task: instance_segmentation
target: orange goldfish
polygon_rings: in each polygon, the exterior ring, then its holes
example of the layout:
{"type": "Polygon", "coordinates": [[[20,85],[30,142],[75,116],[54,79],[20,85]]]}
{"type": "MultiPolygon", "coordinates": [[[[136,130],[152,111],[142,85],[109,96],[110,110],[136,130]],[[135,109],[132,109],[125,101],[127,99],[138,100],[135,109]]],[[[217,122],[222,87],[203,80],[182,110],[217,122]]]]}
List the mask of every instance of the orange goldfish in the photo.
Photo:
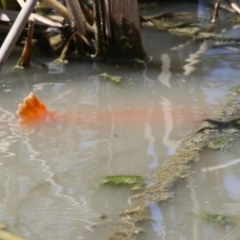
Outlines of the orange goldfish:
{"type": "Polygon", "coordinates": [[[132,123],[134,124],[141,123],[148,121],[153,122],[158,126],[164,120],[166,125],[175,120],[182,122],[185,120],[191,120],[195,119],[200,120],[201,116],[198,112],[193,112],[188,110],[180,109],[178,110],[174,109],[165,109],[159,108],[152,111],[148,109],[121,109],[114,112],[108,112],[89,113],[83,112],[77,115],[73,114],[59,115],[49,111],[46,107],[44,103],[39,100],[34,93],[31,92],[25,99],[24,97],[23,103],[19,104],[19,107],[17,111],[18,119],[19,126],[22,133],[28,134],[34,131],[40,122],[50,122],[57,121],[68,124],[71,119],[75,118],[82,123],[93,122],[96,124],[108,124],[115,119],[114,121],[117,121],[126,126],[132,123]]]}

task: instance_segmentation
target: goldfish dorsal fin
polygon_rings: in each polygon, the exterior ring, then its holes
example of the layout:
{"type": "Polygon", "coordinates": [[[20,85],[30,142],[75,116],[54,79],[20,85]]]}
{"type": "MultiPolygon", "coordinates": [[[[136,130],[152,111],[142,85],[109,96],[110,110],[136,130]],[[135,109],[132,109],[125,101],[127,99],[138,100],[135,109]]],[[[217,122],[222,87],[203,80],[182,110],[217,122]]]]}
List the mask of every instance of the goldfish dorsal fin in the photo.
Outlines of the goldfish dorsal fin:
{"type": "Polygon", "coordinates": [[[43,117],[45,116],[45,115],[48,111],[46,107],[36,96],[32,91],[28,96],[24,98],[23,103],[19,105],[18,109],[16,113],[18,115],[19,119],[19,121],[26,122],[30,121],[39,120],[43,117]]]}

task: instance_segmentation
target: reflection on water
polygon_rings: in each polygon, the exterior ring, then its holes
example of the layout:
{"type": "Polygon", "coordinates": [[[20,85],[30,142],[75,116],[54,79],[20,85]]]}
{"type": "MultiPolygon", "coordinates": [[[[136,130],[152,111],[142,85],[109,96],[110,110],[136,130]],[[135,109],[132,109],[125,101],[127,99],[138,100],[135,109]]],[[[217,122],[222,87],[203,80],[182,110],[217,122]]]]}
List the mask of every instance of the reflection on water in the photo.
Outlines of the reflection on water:
{"type": "Polygon", "coordinates": [[[232,147],[231,152],[209,151],[205,152],[202,156],[202,160],[195,165],[193,167],[187,182],[178,183],[177,187],[174,190],[174,198],[164,205],[162,211],[165,221],[165,239],[183,239],[207,239],[238,239],[240,234],[238,222],[239,216],[239,202],[240,198],[239,177],[239,159],[231,160],[230,158],[239,155],[239,151],[238,142],[236,145],[232,147]],[[202,212],[229,215],[234,217],[233,224],[222,225],[215,223],[209,223],[205,222],[198,217],[193,215],[192,213],[200,214],[202,212]]]}
{"type": "Polygon", "coordinates": [[[195,67],[198,62],[200,62],[201,58],[200,60],[201,54],[202,54],[208,50],[209,46],[208,47],[209,43],[208,41],[203,41],[199,48],[196,52],[189,55],[189,58],[186,59],[187,64],[183,66],[185,76],[189,76],[194,70],[195,72],[196,67],[195,67]]]}
{"type": "MultiPolygon", "coordinates": [[[[167,158],[175,153],[181,142],[197,129],[200,123],[229,92],[229,88],[237,84],[238,78],[239,54],[231,49],[223,49],[213,48],[210,42],[205,41],[200,43],[189,42],[185,46],[186,38],[172,36],[152,30],[145,30],[143,34],[147,51],[153,56],[153,62],[143,68],[120,65],[93,63],[76,63],[66,65],[63,74],[55,74],[34,68],[21,74],[1,73],[0,86],[1,97],[0,108],[0,221],[7,223],[10,230],[28,239],[106,239],[118,218],[119,212],[127,207],[128,199],[132,194],[126,189],[107,188],[100,185],[101,176],[122,174],[149,175],[161,166],[167,158]],[[30,91],[34,91],[41,100],[45,102],[49,110],[57,113],[60,117],[52,121],[45,121],[35,126],[31,134],[25,135],[19,133],[15,113],[17,106],[30,91]],[[104,72],[123,76],[123,83],[117,84],[102,79],[98,76],[104,72]],[[150,38],[152,42],[147,42],[146,38],[150,38]],[[183,47],[172,48],[179,45],[183,47]]],[[[226,152],[216,151],[209,151],[203,154],[202,161],[194,165],[187,181],[180,182],[174,187],[171,200],[163,204],[151,206],[150,210],[154,221],[146,224],[146,231],[139,239],[238,239],[240,228],[236,226],[222,226],[203,222],[191,213],[207,212],[238,215],[240,193],[239,182],[239,150],[236,144],[226,152]]]]}

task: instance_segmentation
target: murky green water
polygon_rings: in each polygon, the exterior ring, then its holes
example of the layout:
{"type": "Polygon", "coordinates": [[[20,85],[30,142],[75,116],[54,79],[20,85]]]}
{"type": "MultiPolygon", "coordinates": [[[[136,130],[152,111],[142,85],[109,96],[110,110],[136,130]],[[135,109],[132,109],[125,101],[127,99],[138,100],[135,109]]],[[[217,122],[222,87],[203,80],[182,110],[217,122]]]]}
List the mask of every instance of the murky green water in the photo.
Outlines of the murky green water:
{"type": "MultiPolygon", "coordinates": [[[[144,45],[148,53],[154,58],[148,66],[140,67],[136,66],[77,62],[66,65],[56,73],[56,69],[48,71],[42,69],[35,63],[45,59],[33,59],[34,64],[33,69],[17,73],[8,73],[7,68],[17,61],[13,55],[0,75],[0,173],[0,221],[7,224],[9,230],[27,239],[41,240],[64,239],[106,239],[117,220],[120,212],[128,207],[128,198],[134,194],[125,188],[103,187],[100,183],[103,176],[123,174],[144,175],[148,176],[162,165],[167,158],[175,153],[181,142],[198,128],[202,120],[208,117],[216,105],[228,95],[230,87],[239,84],[239,50],[235,48],[213,48],[210,41],[191,43],[185,46],[177,47],[186,42],[189,38],[172,36],[166,33],[153,30],[143,30],[144,45]],[[16,114],[17,106],[32,90],[47,106],[49,110],[61,114],[64,118],[51,122],[46,122],[30,128],[27,135],[19,133],[16,114]],[[98,77],[103,72],[123,76],[122,83],[116,84],[98,77]]],[[[138,239],[238,239],[240,234],[237,220],[233,225],[220,225],[216,223],[206,223],[192,213],[209,212],[239,217],[239,201],[240,197],[239,178],[239,149],[237,143],[225,151],[206,151],[202,156],[202,160],[193,166],[187,180],[178,183],[172,190],[172,199],[158,206],[151,207],[153,221],[143,225],[147,229],[138,239]]]]}

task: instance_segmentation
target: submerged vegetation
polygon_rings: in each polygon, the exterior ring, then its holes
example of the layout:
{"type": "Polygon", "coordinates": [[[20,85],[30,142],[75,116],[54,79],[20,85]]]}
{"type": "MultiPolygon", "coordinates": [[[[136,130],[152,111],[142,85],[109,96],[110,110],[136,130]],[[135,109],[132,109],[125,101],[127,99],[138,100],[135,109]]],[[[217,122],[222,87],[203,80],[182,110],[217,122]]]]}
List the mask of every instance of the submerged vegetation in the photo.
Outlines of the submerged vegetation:
{"type": "Polygon", "coordinates": [[[230,147],[234,139],[235,138],[229,137],[218,137],[214,139],[213,139],[209,142],[208,147],[214,149],[218,149],[222,150],[228,148],[226,147],[230,147]]]}
{"type": "Polygon", "coordinates": [[[108,176],[103,179],[102,182],[104,185],[115,186],[125,186],[130,187],[131,190],[142,190],[145,184],[145,178],[141,176],[123,175],[118,175],[114,176],[108,176]]]}
{"type": "Polygon", "coordinates": [[[100,74],[100,77],[104,78],[103,79],[112,81],[116,83],[121,83],[119,82],[123,79],[122,78],[121,76],[114,76],[107,73],[104,73],[100,74]]]}
{"type": "Polygon", "coordinates": [[[240,94],[240,85],[236,86],[235,86],[231,88],[231,91],[235,92],[239,94],[240,94]]]}
{"type": "Polygon", "coordinates": [[[233,217],[231,216],[220,214],[215,214],[207,212],[203,212],[198,216],[204,221],[210,223],[216,223],[222,225],[229,225],[233,224],[233,217]]]}

